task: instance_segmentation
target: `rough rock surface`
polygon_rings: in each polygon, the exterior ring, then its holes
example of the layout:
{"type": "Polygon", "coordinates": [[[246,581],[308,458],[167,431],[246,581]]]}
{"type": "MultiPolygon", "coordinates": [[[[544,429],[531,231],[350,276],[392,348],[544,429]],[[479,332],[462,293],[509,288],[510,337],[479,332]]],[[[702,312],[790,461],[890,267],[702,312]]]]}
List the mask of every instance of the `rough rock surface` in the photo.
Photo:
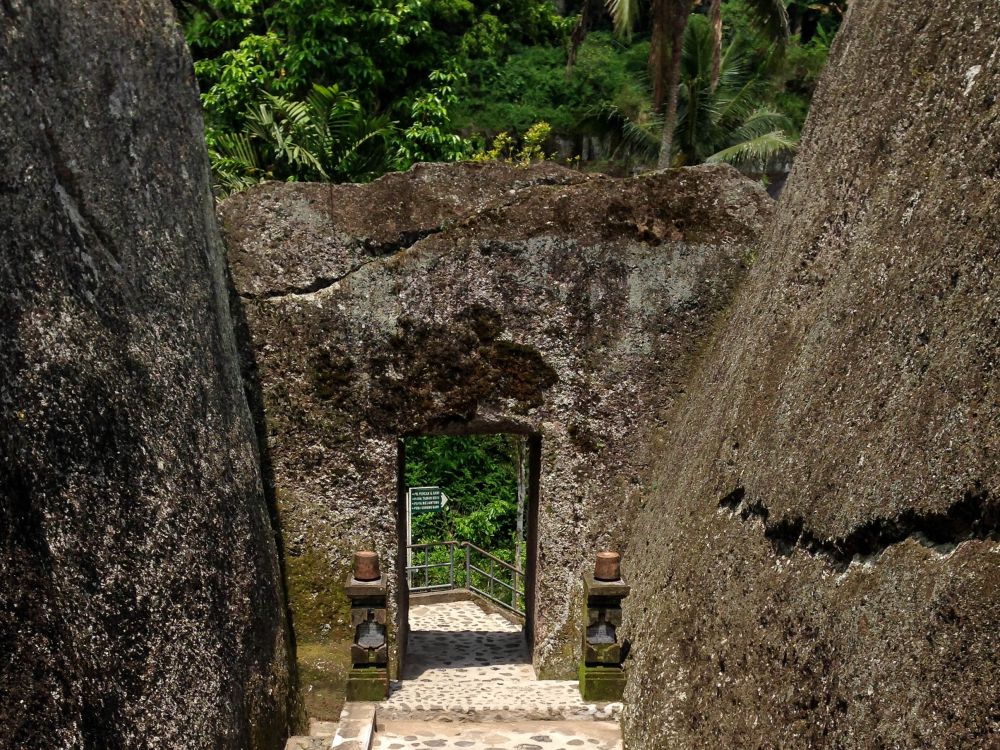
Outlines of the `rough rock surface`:
{"type": "Polygon", "coordinates": [[[659,439],[657,482],[642,500],[625,566],[636,586],[626,605],[634,646],[626,698],[626,744],[634,748],[987,748],[1000,744],[1000,546],[1000,221],[1000,7],[994,2],[879,2],[853,2],[809,118],[802,152],[725,329],[705,358],[659,439]]]}
{"type": "Polygon", "coordinates": [[[744,272],[747,252],[772,207],[765,191],[727,167],[703,168],[627,180],[591,177],[549,164],[525,168],[495,164],[427,165],[362,186],[268,184],[230,199],[220,208],[235,281],[242,296],[253,347],[248,373],[260,386],[287,557],[291,603],[297,632],[308,638],[343,616],[337,590],[353,549],[372,546],[380,553],[395,595],[397,528],[397,440],[403,435],[441,432],[508,431],[541,436],[538,573],[533,662],[543,676],[573,677],[579,653],[581,574],[599,548],[624,543],[624,500],[639,487],[644,469],[642,423],[654,424],[656,410],[681,387],[688,363],[708,335],[744,272]]]}
{"type": "Polygon", "coordinates": [[[212,210],[196,86],[188,53],[166,0],[3,0],[0,4],[0,364],[0,748],[277,748],[286,734],[290,674],[289,641],[275,542],[262,488],[253,425],[241,384],[228,301],[224,254],[212,210]]]}

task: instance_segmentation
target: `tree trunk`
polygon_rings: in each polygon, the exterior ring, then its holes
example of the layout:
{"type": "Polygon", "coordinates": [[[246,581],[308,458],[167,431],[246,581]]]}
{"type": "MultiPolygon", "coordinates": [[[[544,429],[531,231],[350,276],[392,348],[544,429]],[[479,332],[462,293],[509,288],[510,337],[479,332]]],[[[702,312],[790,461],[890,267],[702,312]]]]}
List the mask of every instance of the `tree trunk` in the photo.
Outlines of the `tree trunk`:
{"type": "Polygon", "coordinates": [[[584,0],[581,11],[581,14],[571,34],[566,69],[566,77],[569,78],[576,61],[579,48],[581,46],[587,35],[591,21],[592,11],[592,7],[595,0],[584,0]]]}
{"type": "Polygon", "coordinates": [[[715,91],[719,82],[721,71],[722,24],[721,5],[721,0],[711,0],[709,11],[709,18],[712,30],[713,49],[712,54],[711,90],[715,91]]]}
{"type": "Polygon", "coordinates": [[[660,152],[657,167],[661,169],[670,168],[672,161],[672,144],[677,117],[683,38],[690,11],[690,3],[686,0],[660,0],[669,11],[668,22],[671,38],[671,49],[670,64],[666,81],[667,95],[667,102],[665,110],[660,152]]]}
{"type": "Polygon", "coordinates": [[[665,95],[665,65],[664,58],[666,30],[667,26],[665,20],[668,4],[675,0],[651,0],[650,6],[651,14],[651,42],[649,60],[648,64],[653,85],[653,107],[656,112],[661,111],[664,103],[665,95]]]}

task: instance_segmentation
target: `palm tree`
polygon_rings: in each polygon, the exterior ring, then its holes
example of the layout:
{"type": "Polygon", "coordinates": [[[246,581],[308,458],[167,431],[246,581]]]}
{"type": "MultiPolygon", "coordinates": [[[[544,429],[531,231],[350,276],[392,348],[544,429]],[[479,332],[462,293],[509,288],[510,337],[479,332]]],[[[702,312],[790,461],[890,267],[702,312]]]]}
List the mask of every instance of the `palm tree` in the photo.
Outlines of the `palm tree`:
{"type": "MultiPolygon", "coordinates": [[[[761,106],[762,85],[746,74],[743,62],[735,45],[731,44],[720,57],[719,79],[712,86],[714,34],[709,21],[702,16],[693,16],[685,29],[679,75],[677,114],[672,132],[670,163],[681,165],[723,162],[762,171],[771,159],[794,152],[797,140],[787,134],[792,126],[787,117],[761,106]]],[[[606,106],[591,116],[591,122],[599,131],[612,137],[612,149],[617,157],[659,158],[662,164],[662,133],[665,127],[662,119],[644,114],[633,120],[612,106],[606,106]]]]}
{"type": "Polygon", "coordinates": [[[681,69],[680,101],[675,132],[676,143],[674,158],[682,164],[725,162],[762,170],[772,158],[795,151],[796,140],[787,134],[793,126],[787,117],[761,105],[763,90],[760,81],[748,75],[735,44],[731,44],[719,58],[718,78],[716,75],[716,53],[714,27],[702,15],[691,19],[685,31],[681,69]]]}
{"type": "MultiPolygon", "coordinates": [[[[784,0],[751,0],[748,4],[748,8],[757,25],[766,35],[782,46],[787,41],[789,34],[789,20],[784,0]]],[[[708,14],[713,34],[712,86],[717,86],[720,74],[723,30],[721,8],[722,0],[711,0],[708,14]]]]}
{"type": "MultiPolygon", "coordinates": [[[[692,0],[650,0],[651,26],[650,66],[653,74],[653,103],[657,110],[663,109],[663,125],[657,168],[670,167],[673,150],[672,141],[677,118],[682,50],[684,35],[692,9],[692,0]],[[668,43],[670,51],[669,65],[665,64],[665,51],[668,43]]],[[[782,0],[747,0],[752,12],[764,31],[774,34],[778,39],[785,40],[788,34],[787,16],[782,0]]],[[[618,34],[629,35],[634,28],[639,12],[639,0],[606,0],[618,34]]],[[[716,32],[714,36],[721,64],[721,41],[722,37],[721,0],[712,0],[710,10],[716,32]]],[[[713,73],[711,80],[717,83],[718,77],[713,73]]]]}
{"type": "Polygon", "coordinates": [[[217,192],[223,195],[241,190],[266,180],[365,181],[380,175],[392,168],[392,159],[389,147],[396,126],[385,117],[366,118],[358,101],[336,87],[314,85],[311,93],[302,101],[265,93],[263,101],[248,111],[243,132],[217,135],[209,143],[209,152],[217,192]]]}

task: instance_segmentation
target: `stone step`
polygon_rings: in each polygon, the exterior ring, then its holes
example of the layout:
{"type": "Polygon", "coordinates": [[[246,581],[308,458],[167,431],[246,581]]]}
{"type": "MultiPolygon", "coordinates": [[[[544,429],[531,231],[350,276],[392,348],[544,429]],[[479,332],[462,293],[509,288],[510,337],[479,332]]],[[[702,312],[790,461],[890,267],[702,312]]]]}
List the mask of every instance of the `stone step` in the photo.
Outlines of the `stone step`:
{"type": "Polygon", "coordinates": [[[340,720],[331,747],[340,750],[371,750],[376,719],[376,704],[364,702],[347,702],[342,710],[340,720]]]}
{"type": "Polygon", "coordinates": [[[332,737],[293,736],[286,741],[285,750],[328,750],[332,737]]]}
{"type": "Polygon", "coordinates": [[[285,750],[353,750],[371,750],[376,717],[376,703],[350,702],[343,707],[339,722],[319,721],[310,718],[308,736],[293,736],[287,740],[285,750]]]}
{"type": "Polygon", "coordinates": [[[537,694],[535,702],[516,698],[506,701],[500,696],[484,704],[461,702],[450,703],[431,696],[424,702],[416,702],[412,704],[380,704],[378,711],[379,721],[404,721],[408,719],[423,721],[441,721],[462,723],[515,721],[544,722],[567,721],[616,721],[620,716],[622,703],[583,703],[573,704],[563,701],[546,702],[547,698],[544,694],[537,694]]]}
{"type": "Polygon", "coordinates": [[[609,721],[519,721],[488,722],[406,721],[384,720],[380,717],[372,750],[508,750],[622,750],[623,746],[619,725],[609,721]]]}

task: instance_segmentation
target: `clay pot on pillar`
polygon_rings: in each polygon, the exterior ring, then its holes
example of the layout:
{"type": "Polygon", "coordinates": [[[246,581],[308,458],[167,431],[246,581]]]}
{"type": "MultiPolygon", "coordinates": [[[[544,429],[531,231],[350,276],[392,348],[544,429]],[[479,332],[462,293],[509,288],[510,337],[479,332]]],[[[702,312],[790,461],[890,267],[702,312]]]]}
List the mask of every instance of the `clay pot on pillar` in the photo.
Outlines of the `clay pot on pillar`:
{"type": "Polygon", "coordinates": [[[621,576],[620,565],[620,557],[619,553],[608,551],[597,552],[594,574],[594,578],[599,581],[615,581],[619,580],[621,576]]]}
{"type": "Polygon", "coordinates": [[[353,558],[353,574],[355,579],[359,581],[373,581],[377,580],[381,577],[378,557],[376,553],[372,551],[355,551],[353,558]]]}
{"type": "Polygon", "coordinates": [[[351,625],[354,630],[354,638],[351,647],[351,657],[352,667],[348,675],[346,693],[347,701],[380,701],[388,695],[387,590],[385,581],[381,577],[377,554],[370,551],[357,551],[353,557],[353,568],[345,586],[345,592],[351,603],[351,625]]]}

